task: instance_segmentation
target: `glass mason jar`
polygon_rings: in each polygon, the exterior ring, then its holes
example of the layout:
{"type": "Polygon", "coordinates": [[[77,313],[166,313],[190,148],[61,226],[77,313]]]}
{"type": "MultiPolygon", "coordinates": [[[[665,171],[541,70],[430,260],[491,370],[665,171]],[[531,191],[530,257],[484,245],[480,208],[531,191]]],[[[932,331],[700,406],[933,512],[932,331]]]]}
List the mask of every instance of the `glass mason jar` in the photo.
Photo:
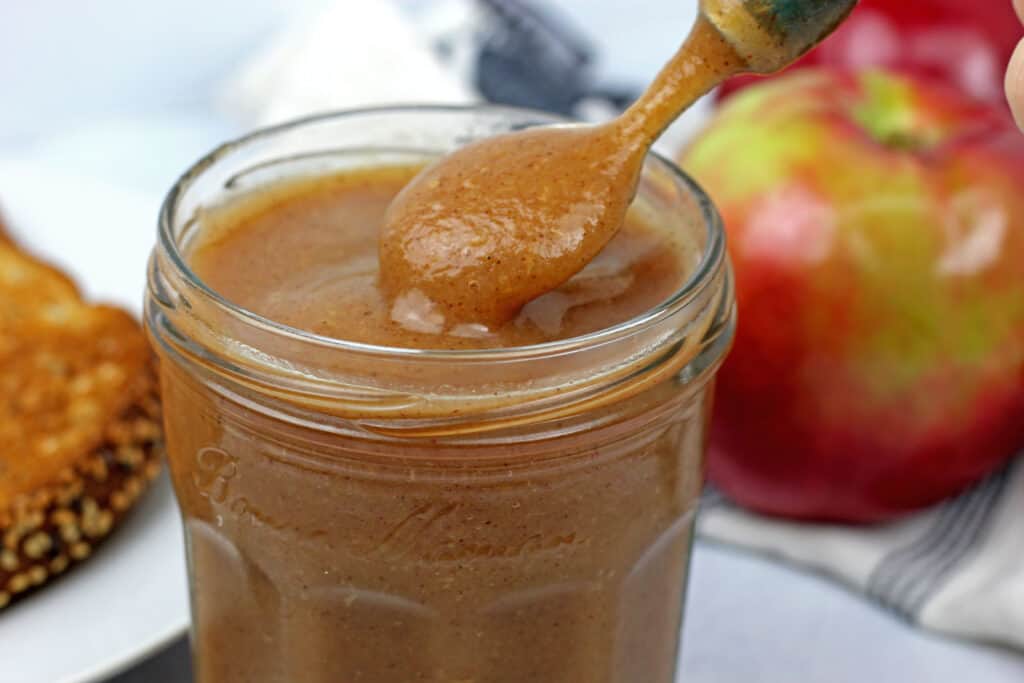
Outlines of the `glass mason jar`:
{"type": "Polygon", "coordinates": [[[657,227],[685,235],[693,246],[691,277],[669,300],[638,317],[585,336],[520,348],[445,351],[390,348],[321,337],[275,323],[229,303],[189,271],[188,248],[204,230],[203,211],[281,180],[360,166],[423,161],[481,136],[552,122],[545,114],[487,107],[362,110],[312,118],[259,132],[222,147],[197,163],[170,192],[161,215],[159,239],[150,267],[145,319],[161,362],[169,461],[186,531],[197,683],[270,682],[670,683],[675,669],[693,521],[701,485],[713,376],[733,339],[734,302],[721,225],[706,196],[669,161],[651,156],[634,205],[657,227]]]}

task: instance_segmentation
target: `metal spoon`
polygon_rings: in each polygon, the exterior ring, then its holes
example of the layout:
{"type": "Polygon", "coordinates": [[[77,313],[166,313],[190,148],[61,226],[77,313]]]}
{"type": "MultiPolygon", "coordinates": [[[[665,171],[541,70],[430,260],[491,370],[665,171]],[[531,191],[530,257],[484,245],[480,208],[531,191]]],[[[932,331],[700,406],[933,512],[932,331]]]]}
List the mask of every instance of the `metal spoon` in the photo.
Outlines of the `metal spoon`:
{"type": "Polygon", "coordinates": [[[769,73],[783,68],[830,34],[855,6],[857,0],[701,0],[701,14],[687,40],[639,100],[616,120],[597,126],[564,126],[541,128],[490,138],[461,148],[420,173],[391,203],[379,241],[381,284],[393,301],[429,307],[432,313],[441,312],[449,324],[474,323],[495,327],[513,318],[525,303],[556,288],[580,271],[619,230],[633,197],[647,152],[662,131],[699,97],[730,76],[743,72],[769,73]]]}

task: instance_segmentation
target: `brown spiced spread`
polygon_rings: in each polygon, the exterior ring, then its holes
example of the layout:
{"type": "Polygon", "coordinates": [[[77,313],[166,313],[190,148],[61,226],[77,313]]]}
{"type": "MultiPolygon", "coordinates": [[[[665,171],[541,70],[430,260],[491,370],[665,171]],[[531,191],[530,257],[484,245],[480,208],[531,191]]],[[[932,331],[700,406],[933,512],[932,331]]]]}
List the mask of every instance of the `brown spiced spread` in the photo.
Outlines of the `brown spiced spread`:
{"type": "Polygon", "coordinates": [[[189,256],[194,271],[212,288],[231,301],[269,319],[324,336],[380,345],[416,348],[506,348],[583,335],[629,319],[659,304],[680,287],[696,265],[699,255],[686,232],[652,228],[639,206],[608,246],[572,280],[530,302],[515,318],[492,329],[472,322],[448,326],[445,317],[424,298],[409,292],[390,305],[380,287],[376,243],[389,202],[420,169],[398,166],[343,173],[290,184],[207,216],[207,232],[189,256]]]}
{"type": "MultiPolygon", "coordinates": [[[[162,364],[171,467],[188,531],[198,683],[356,683],[533,683],[668,683],[674,671],[692,517],[702,479],[701,460],[710,395],[703,377],[692,386],[672,379],[679,367],[662,361],[670,373],[637,395],[568,417],[462,439],[389,437],[319,416],[330,431],[292,423],[250,407],[264,399],[250,393],[224,393],[171,361],[162,364]]],[[[317,334],[368,343],[417,348],[476,349],[532,344],[578,336],[628,320],[661,303],[682,287],[698,266],[702,225],[670,222],[642,197],[603,252],[567,283],[529,303],[510,321],[491,329],[473,325],[447,327],[417,300],[402,308],[389,303],[378,285],[376,238],[389,202],[418,169],[379,167],[281,183],[203,214],[203,233],[185,254],[193,271],[220,295],[268,319],[317,334]]],[[[487,384],[493,367],[467,369],[452,361],[461,382],[487,384]]]]}

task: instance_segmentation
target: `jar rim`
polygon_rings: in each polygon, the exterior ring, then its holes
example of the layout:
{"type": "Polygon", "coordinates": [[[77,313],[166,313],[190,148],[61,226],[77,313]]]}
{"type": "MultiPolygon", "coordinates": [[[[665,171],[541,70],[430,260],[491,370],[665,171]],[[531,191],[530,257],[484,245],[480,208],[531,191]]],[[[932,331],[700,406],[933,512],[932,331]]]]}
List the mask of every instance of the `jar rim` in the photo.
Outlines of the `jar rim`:
{"type": "Polygon", "coordinates": [[[679,311],[711,285],[725,261],[725,234],[719,214],[703,189],[670,159],[652,150],[650,154],[695,200],[706,235],[706,240],[697,264],[692,273],[670,297],[637,316],[587,334],[522,346],[474,349],[426,349],[390,346],[351,341],[317,334],[275,321],[230,301],[203,281],[189,266],[175,236],[178,202],[196,180],[221,158],[246,145],[312,124],[363,116],[402,114],[487,113],[498,115],[534,117],[538,123],[574,123],[569,119],[530,109],[500,105],[451,105],[416,104],[357,108],[320,113],[257,129],[220,145],[194,163],[176,181],[163,201],[159,214],[158,244],[179,276],[217,308],[253,327],[283,338],[292,338],[305,343],[360,355],[429,361],[493,362],[551,356],[633,335],[656,326],[679,311]]]}

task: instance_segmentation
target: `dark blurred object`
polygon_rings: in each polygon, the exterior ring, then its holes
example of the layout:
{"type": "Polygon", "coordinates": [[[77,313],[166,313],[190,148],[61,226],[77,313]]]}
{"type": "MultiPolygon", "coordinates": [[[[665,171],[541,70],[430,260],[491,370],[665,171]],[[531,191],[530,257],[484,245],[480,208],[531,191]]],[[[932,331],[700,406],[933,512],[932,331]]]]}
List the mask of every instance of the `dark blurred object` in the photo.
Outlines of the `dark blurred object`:
{"type": "Polygon", "coordinates": [[[569,116],[578,116],[587,111],[615,112],[628,106],[638,93],[630,88],[609,88],[596,82],[594,72],[597,53],[593,45],[556,11],[553,3],[531,2],[527,0],[436,0],[432,3],[410,0],[411,11],[419,17],[419,28],[432,42],[440,58],[461,78],[471,85],[489,102],[538,109],[569,116]]]}
{"type": "MultiPolygon", "coordinates": [[[[833,36],[790,69],[819,65],[853,68],[881,66],[954,85],[962,92],[985,101],[1006,103],[1003,87],[1003,77],[1012,52],[1024,33],[1010,0],[977,0],[971,3],[960,0],[862,0],[851,17],[833,36]]],[[[722,98],[760,78],[751,75],[730,80],[720,91],[722,98]]]]}
{"type": "Polygon", "coordinates": [[[591,83],[592,48],[584,39],[555,17],[531,4],[515,0],[479,0],[489,16],[489,31],[484,35],[478,57],[475,86],[484,97],[492,102],[543,109],[569,115],[576,103],[584,97],[591,83]]]}

